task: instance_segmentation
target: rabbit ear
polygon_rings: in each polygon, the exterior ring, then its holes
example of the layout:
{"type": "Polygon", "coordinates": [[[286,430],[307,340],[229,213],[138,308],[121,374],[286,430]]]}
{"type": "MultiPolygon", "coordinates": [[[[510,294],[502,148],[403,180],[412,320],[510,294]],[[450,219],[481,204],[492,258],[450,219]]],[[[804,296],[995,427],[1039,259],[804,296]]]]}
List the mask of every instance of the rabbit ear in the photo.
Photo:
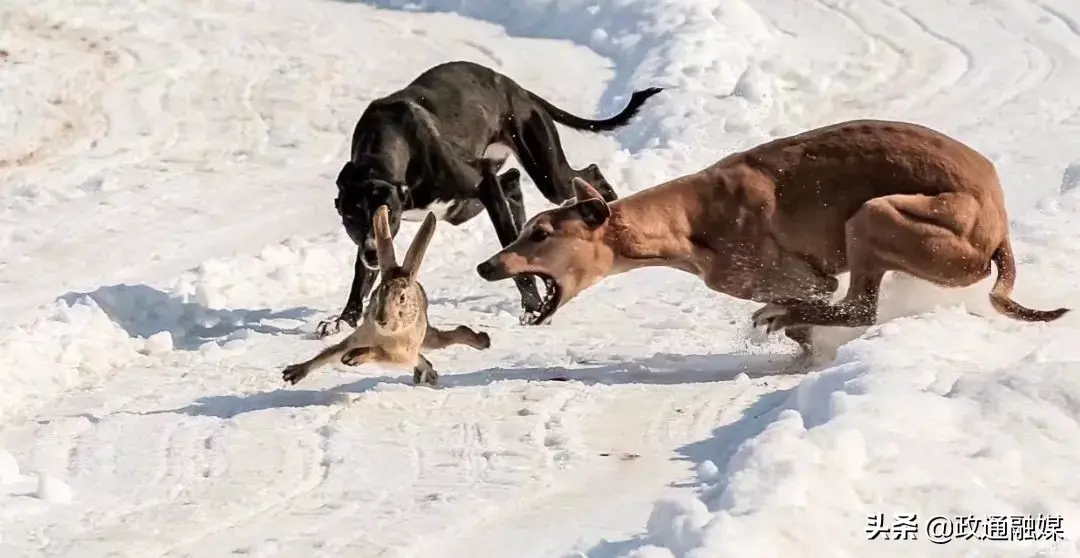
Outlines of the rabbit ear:
{"type": "Polygon", "coordinates": [[[428,246],[432,239],[436,223],[436,219],[435,214],[429,211],[407,252],[402,266],[409,275],[411,279],[415,279],[417,275],[419,267],[428,246]]]}
{"type": "Polygon", "coordinates": [[[397,265],[393,242],[390,230],[388,215],[388,206],[382,205],[376,211],[374,217],[374,228],[377,256],[378,261],[381,269],[385,271],[393,268],[397,265]]]}

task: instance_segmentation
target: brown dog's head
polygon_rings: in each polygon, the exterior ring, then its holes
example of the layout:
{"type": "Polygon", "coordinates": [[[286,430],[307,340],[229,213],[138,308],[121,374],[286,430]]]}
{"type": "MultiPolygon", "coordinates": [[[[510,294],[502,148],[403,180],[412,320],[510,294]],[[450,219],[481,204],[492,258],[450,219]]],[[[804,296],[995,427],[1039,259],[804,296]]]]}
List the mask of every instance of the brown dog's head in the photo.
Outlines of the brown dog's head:
{"type": "Polygon", "coordinates": [[[538,277],[545,283],[546,291],[539,315],[534,323],[543,323],[572,298],[604,277],[614,261],[614,253],[604,239],[612,210],[596,189],[580,178],[573,178],[576,198],[557,208],[538,213],[525,224],[516,240],[476,267],[477,273],[486,281],[497,281],[519,276],[538,277]]]}

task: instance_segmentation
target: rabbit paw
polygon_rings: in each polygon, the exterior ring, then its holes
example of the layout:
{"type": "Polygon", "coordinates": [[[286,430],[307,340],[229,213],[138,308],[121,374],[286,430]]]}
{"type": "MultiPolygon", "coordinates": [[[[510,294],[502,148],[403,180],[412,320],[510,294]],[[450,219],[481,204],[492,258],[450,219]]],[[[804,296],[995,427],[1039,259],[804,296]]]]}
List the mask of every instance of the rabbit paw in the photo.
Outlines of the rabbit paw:
{"type": "Polygon", "coordinates": [[[422,355],[419,355],[418,361],[413,370],[413,379],[414,385],[426,385],[430,387],[435,387],[438,382],[439,375],[427,358],[422,355]]]}
{"type": "Polygon", "coordinates": [[[370,347],[359,347],[347,351],[341,358],[342,364],[349,366],[357,366],[369,361],[374,357],[374,350],[370,347]]]}
{"type": "Polygon", "coordinates": [[[417,367],[414,368],[413,381],[415,385],[425,385],[433,387],[438,384],[439,375],[434,369],[428,368],[417,367]]]}
{"type": "Polygon", "coordinates": [[[304,378],[310,373],[310,367],[304,364],[292,364],[294,365],[287,366],[282,373],[282,379],[286,382],[292,385],[296,384],[304,378]]]}
{"type": "Polygon", "coordinates": [[[491,340],[488,333],[481,331],[477,331],[465,325],[459,325],[453,330],[454,344],[463,344],[478,350],[484,350],[489,348],[491,344],[491,340]]]}

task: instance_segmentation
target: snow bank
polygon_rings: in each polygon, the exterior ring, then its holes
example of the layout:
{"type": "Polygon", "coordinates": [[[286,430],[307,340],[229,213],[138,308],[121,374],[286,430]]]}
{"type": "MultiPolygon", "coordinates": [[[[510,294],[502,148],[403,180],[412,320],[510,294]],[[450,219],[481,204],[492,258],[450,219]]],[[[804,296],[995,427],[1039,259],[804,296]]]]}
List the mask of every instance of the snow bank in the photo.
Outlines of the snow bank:
{"type": "MultiPolygon", "coordinates": [[[[317,297],[340,292],[349,286],[344,281],[351,280],[355,247],[340,230],[333,234],[314,239],[290,238],[279,244],[267,246],[257,254],[210,260],[185,273],[169,289],[184,303],[213,309],[232,308],[281,308],[296,296],[317,297]]],[[[411,232],[406,224],[402,232],[407,235],[411,232]]]]}
{"type": "Polygon", "coordinates": [[[0,525],[12,523],[25,516],[42,510],[41,504],[50,505],[68,505],[75,499],[75,494],[67,482],[57,476],[41,473],[34,475],[23,474],[14,455],[0,446],[0,525]]]}
{"type": "Polygon", "coordinates": [[[72,293],[63,297],[31,323],[0,330],[0,366],[5,387],[0,393],[0,421],[7,420],[70,388],[95,384],[111,372],[149,358],[167,358],[172,351],[207,349],[253,332],[276,333],[286,330],[270,323],[285,323],[299,329],[316,310],[305,308],[289,308],[286,299],[299,294],[318,296],[342,291],[348,287],[342,281],[351,276],[352,245],[341,233],[317,240],[290,239],[280,244],[269,246],[257,255],[210,260],[185,273],[163,289],[141,284],[104,286],[88,293],[72,293]]]}
{"type": "MultiPolygon", "coordinates": [[[[1072,314],[1053,324],[1025,324],[994,314],[974,315],[956,306],[914,316],[900,317],[872,328],[863,336],[840,347],[836,361],[825,371],[808,376],[768,413],[748,416],[716,436],[736,440],[736,445],[713,444],[711,455],[690,455],[699,461],[700,500],[657,502],[640,547],[624,556],[667,556],[698,558],[706,556],[747,557],[803,555],[807,549],[827,556],[954,556],[963,551],[978,550],[989,556],[1062,552],[1074,556],[1080,547],[1080,489],[1075,482],[1075,464],[1080,462],[1080,361],[1080,319],[1072,314]],[[1061,535],[1070,541],[928,541],[926,523],[934,516],[976,516],[986,529],[990,516],[1033,516],[1062,516],[1061,535]],[[917,541],[867,540],[868,517],[883,513],[887,526],[895,514],[915,514],[920,527],[917,541]]],[[[1063,244],[1080,221],[1080,192],[1045,202],[1040,210],[1014,227],[1025,236],[1016,242],[1022,263],[1018,272],[1017,300],[1034,307],[1078,306],[1069,280],[1080,272],[1080,243],[1063,244]]]]}
{"type": "Polygon", "coordinates": [[[0,421],[4,421],[44,400],[65,390],[102,376],[139,358],[140,342],[132,338],[118,325],[88,296],[69,303],[59,299],[50,312],[31,323],[0,331],[0,368],[3,372],[4,389],[0,391],[0,421]]]}

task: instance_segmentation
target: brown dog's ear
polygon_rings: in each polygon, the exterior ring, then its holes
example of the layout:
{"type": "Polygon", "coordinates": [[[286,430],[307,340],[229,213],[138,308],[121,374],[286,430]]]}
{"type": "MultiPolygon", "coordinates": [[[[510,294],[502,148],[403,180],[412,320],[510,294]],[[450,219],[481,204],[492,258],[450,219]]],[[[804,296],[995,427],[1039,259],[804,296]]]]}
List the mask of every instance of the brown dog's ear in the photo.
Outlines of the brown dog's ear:
{"type": "Polygon", "coordinates": [[[579,177],[574,177],[572,180],[572,184],[577,200],[582,201],[590,199],[598,199],[603,200],[603,198],[593,186],[579,177]]]}
{"type": "Polygon", "coordinates": [[[575,176],[572,181],[577,200],[576,207],[581,215],[584,222],[590,229],[594,229],[605,223],[610,216],[610,209],[607,203],[595,188],[584,180],[575,176]]]}
{"type": "Polygon", "coordinates": [[[609,206],[603,199],[594,198],[578,202],[575,206],[582,218],[585,224],[591,229],[595,229],[601,226],[607,221],[611,214],[609,206]]]}

